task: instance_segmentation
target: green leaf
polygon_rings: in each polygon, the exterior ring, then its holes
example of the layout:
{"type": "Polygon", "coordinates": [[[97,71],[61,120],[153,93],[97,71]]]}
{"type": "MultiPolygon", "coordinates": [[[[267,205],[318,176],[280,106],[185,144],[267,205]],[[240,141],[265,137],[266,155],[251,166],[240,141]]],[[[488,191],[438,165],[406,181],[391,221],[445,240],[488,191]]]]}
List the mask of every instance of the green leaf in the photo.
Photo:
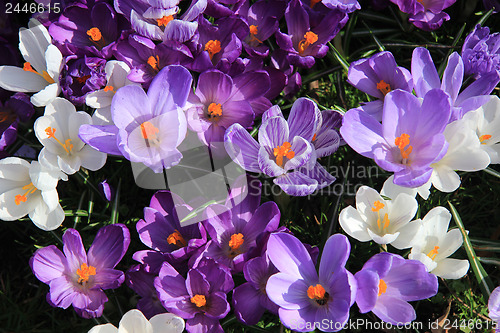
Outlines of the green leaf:
{"type": "Polygon", "coordinates": [[[485,299],[488,299],[493,289],[493,285],[488,275],[484,269],[475,253],[470,240],[465,229],[462,221],[457,211],[451,202],[448,201],[455,222],[462,234],[464,240],[463,244],[468,256],[470,264],[475,275],[481,290],[485,299]]]}
{"type": "Polygon", "coordinates": [[[119,213],[118,211],[120,198],[120,192],[122,179],[120,177],[118,184],[112,208],[111,221],[112,224],[114,224],[118,223],[119,213]]]}
{"type": "Polygon", "coordinates": [[[498,178],[500,178],[500,172],[497,171],[489,167],[485,168],[487,169],[483,169],[483,171],[498,178]]]}
{"type": "Polygon", "coordinates": [[[335,58],[340,64],[344,69],[347,73],[348,72],[350,64],[348,63],[335,47],[334,45],[329,42],[328,44],[330,48],[333,52],[333,55],[335,58]]]}

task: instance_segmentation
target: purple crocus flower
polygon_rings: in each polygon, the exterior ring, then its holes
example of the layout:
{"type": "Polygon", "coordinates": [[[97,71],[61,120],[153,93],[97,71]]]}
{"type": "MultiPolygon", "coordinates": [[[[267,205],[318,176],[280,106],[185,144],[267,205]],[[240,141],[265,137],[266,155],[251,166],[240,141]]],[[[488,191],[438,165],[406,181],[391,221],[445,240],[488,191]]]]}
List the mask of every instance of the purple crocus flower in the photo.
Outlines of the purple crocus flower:
{"type": "Polygon", "coordinates": [[[415,260],[405,260],[402,256],[384,252],[375,255],[366,262],[361,270],[355,274],[358,287],[356,302],[362,314],[371,311],[382,320],[395,325],[408,323],[416,319],[416,315],[415,311],[408,301],[414,301],[426,299],[436,295],[438,288],[438,281],[436,276],[426,271],[425,265],[415,260]]]}
{"type": "Polygon", "coordinates": [[[465,39],[462,49],[462,58],[464,63],[465,75],[472,75],[476,78],[494,71],[500,72],[500,33],[496,33],[490,34],[489,28],[477,25],[471,33],[465,39]]]}
{"type": "Polygon", "coordinates": [[[254,71],[241,74],[233,79],[229,76],[217,70],[208,70],[199,76],[197,88],[194,93],[191,92],[188,100],[191,104],[186,111],[186,116],[188,120],[188,125],[190,129],[198,133],[200,140],[207,145],[213,142],[222,142],[226,129],[233,124],[237,123],[246,128],[251,127],[256,113],[253,109],[252,102],[262,97],[268,90],[270,86],[270,82],[269,75],[264,71],[254,71]]]}
{"type": "Polygon", "coordinates": [[[126,272],[126,281],[127,286],[136,292],[140,297],[137,303],[137,307],[148,319],[158,314],[166,312],[160,301],[156,290],[154,286],[154,280],[158,275],[146,271],[142,265],[135,265],[126,272]]]}
{"type": "Polygon", "coordinates": [[[315,27],[310,27],[309,16],[299,0],[291,0],[285,12],[285,17],[287,24],[287,34],[277,31],[276,34],[276,41],[280,48],[288,52],[288,58],[291,64],[299,67],[308,68],[312,67],[315,62],[314,58],[321,58],[325,56],[328,51],[328,46],[324,45],[335,37],[348,20],[348,16],[343,12],[336,10],[329,11],[315,27]]]}
{"type": "Polygon", "coordinates": [[[109,184],[107,180],[104,180],[98,184],[99,188],[99,190],[103,193],[106,200],[111,201],[114,199],[115,193],[115,189],[109,184]]]}
{"type": "Polygon", "coordinates": [[[462,118],[466,112],[477,109],[489,101],[489,95],[495,87],[500,81],[500,74],[495,72],[491,72],[482,76],[460,92],[463,81],[464,71],[463,61],[459,54],[455,52],[449,57],[447,65],[444,71],[442,82],[440,79],[435,66],[428,50],[424,48],[420,47],[414,50],[412,57],[411,71],[413,76],[414,88],[417,97],[423,98],[426,93],[432,89],[440,89],[448,94],[451,100],[452,112],[450,122],[462,118]]]}
{"type": "Polygon", "coordinates": [[[81,139],[95,149],[109,154],[122,155],[130,161],[143,163],[157,173],[178,163],[183,155],[176,149],[184,139],[186,132],[186,120],[182,108],[185,104],[191,87],[192,77],[188,70],[181,66],[172,65],[164,68],[154,79],[146,94],[141,87],[131,85],[120,88],[113,98],[111,109],[112,119],[115,125],[85,125],[80,127],[79,134],[81,139]]]}
{"type": "Polygon", "coordinates": [[[123,224],[115,224],[101,228],[97,234],[92,245],[86,254],[80,234],[74,229],[67,229],[63,236],[63,252],[53,245],[37,250],[30,260],[30,265],[33,272],[40,281],[49,285],[50,289],[47,298],[48,302],[55,307],[67,308],[72,304],[77,314],[85,318],[93,318],[102,316],[104,303],[108,300],[103,290],[118,288],[123,282],[125,278],[124,273],[113,268],[120,262],[128,248],[130,241],[130,235],[128,229],[123,224]]]}
{"type": "Polygon", "coordinates": [[[130,29],[130,26],[124,17],[116,13],[112,6],[103,1],[89,2],[85,3],[77,2],[66,7],[57,22],[52,23],[49,28],[49,32],[55,42],[59,44],[61,51],[64,55],[77,54],[82,53],[108,59],[112,57],[112,50],[116,42],[120,37],[122,31],[130,29]]]}
{"type": "MultiPolygon", "coordinates": [[[[314,101],[304,98],[299,98],[293,105],[288,120],[285,120],[278,106],[274,106],[264,113],[262,125],[259,130],[258,143],[240,124],[235,124],[228,128],[225,135],[225,146],[228,153],[234,161],[247,171],[261,173],[276,178],[272,181],[288,194],[298,196],[308,195],[319,189],[329,185],[335,180],[317,161],[310,161],[312,155],[315,159],[312,142],[322,123],[321,114],[314,101]]],[[[324,140],[326,152],[335,147],[335,139],[330,137],[331,132],[327,132],[324,140]]]]}
{"type": "Polygon", "coordinates": [[[413,23],[417,28],[427,31],[437,30],[442,24],[445,21],[450,19],[449,15],[442,11],[454,4],[457,0],[391,0],[391,2],[397,5],[401,11],[409,14],[409,21],[413,23]]]}
{"type": "Polygon", "coordinates": [[[232,298],[234,307],[235,314],[239,320],[248,325],[256,325],[266,310],[274,314],[278,314],[278,306],[269,299],[266,292],[266,285],[269,277],[279,272],[270,261],[267,255],[251,259],[245,265],[243,271],[245,278],[248,282],[242,284],[234,289],[232,298]]]}
{"type": "Polygon", "coordinates": [[[19,122],[26,122],[32,117],[35,112],[33,106],[30,102],[29,96],[23,93],[17,93],[11,97],[3,105],[0,101],[0,151],[4,150],[16,140],[19,122]]]}
{"type": "Polygon", "coordinates": [[[497,327],[496,331],[494,332],[499,332],[500,328],[498,327],[500,320],[500,287],[496,287],[492,292],[489,297],[488,302],[489,317],[496,323],[497,327]]]}
{"type": "Polygon", "coordinates": [[[225,205],[214,204],[207,207],[204,213],[206,229],[212,239],[202,255],[212,258],[228,267],[234,272],[241,272],[245,263],[251,258],[256,256],[255,251],[261,251],[257,247],[257,240],[269,233],[275,231],[278,227],[281,214],[275,202],[267,202],[260,206],[261,193],[261,182],[249,179],[248,183],[253,185],[247,187],[248,191],[237,185],[228,195],[225,205]]]}
{"type": "Polygon", "coordinates": [[[226,294],[234,288],[234,284],[229,270],[223,265],[218,264],[214,261],[210,259],[202,259],[197,267],[188,271],[186,280],[167,262],[164,263],[154,284],[158,292],[159,298],[165,308],[172,313],[186,319],[186,330],[191,333],[198,332],[224,332],[218,320],[225,317],[230,309],[226,294]]]}
{"type": "Polygon", "coordinates": [[[413,90],[413,80],[410,72],[406,69],[397,65],[392,53],[385,51],[376,54],[369,58],[357,60],[350,65],[348,73],[348,82],[358,89],[379,100],[366,103],[359,107],[380,121],[382,119],[383,103],[385,97],[391,90],[401,89],[411,93],[413,90]]]}
{"type": "Polygon", "coordinates": [[[168,191],[157,191],[151,199],[150,206],[144,208],[144,219],[139,220],[136,225],[137,231],[141,240],[145,245],[154,250],[165,254],[165,258],[171,262],[186,261],[196,250],[207,242],[206,232],[202,224],[198,223],[184,226],[180,225],[180,220],[189,214],[193,209],[188,205],[178,196],[168,191]]]}
{"type": "Polygon", "coordinates": [[[280,272],[270,277],[267,283],[266,292],[270,299],[279,306],[279,314],[281,322],[288,328],[301,332],[308,332],[317,327],[311,327],[316,322],[328,322],[327,328],[322,325],[318,328],[324,331],[333,332],[340,331],[349,318],[349,310],[356,297],[357,284],[352,274],[344,268],[350,253],[350,243],[344,235],[338,234],[331,236],[326,242],[323,252],[318,273],[308,252],[302,243],[292,235],[284,233],[270,234],[267,253],[270,260],[280,272]]]}
{"type": "Polygon", "coordinates": [[[357,0],[311,0],[310,3],[310,7],[312,8],[314,7],[316,3],[320,2],[325,6],[330,9],[338,10],[347,14],[361,9],[361,7],[357,0]]]}
{"type": "Polygon", "coordinates": [[[434,89],[425,94],[423,101],[403,90],[396,90],[390,93],[385,97],[382,124],[362,110],[358,109],[351,109],[343,116],[343,122],[340,132],[344,140],[357,152],[362,155],[373,159],[383,169],[395,173],[394,183],[401,186],[412,187],[417,187],[426,183],[429,179],[433,170],[430,164],[439,161],[447,151],[448,145],[443,134],[444,129],[448,123],[451,111],[450,101],[447,94],[440,90],[434,89]]]}
{"type": "Polygon", "coordinates": [[[192,0],[190,7],[178,18],[174,14],[173,19],[169,20],[169,21],[164,30],[164,40],[167,41],[171,40],[176,41],[183,43],[189,40],[194,36],[197,31],[198,27],[197,19],[202,15],[205,10],[207,6],[207,0],[192,0]]]}

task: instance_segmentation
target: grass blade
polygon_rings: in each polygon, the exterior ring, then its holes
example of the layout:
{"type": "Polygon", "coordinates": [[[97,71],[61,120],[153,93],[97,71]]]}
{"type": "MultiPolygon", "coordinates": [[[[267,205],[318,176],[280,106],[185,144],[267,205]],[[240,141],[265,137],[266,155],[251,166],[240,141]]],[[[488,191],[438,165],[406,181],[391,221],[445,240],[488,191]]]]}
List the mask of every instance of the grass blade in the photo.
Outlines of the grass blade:
{"type": "Polygon", "coordinates": [[[483,171],[498,178],[500,178],[500,172],[497,171],[489,167],[485,168],[487,169],[483,169],[483,171]]]}

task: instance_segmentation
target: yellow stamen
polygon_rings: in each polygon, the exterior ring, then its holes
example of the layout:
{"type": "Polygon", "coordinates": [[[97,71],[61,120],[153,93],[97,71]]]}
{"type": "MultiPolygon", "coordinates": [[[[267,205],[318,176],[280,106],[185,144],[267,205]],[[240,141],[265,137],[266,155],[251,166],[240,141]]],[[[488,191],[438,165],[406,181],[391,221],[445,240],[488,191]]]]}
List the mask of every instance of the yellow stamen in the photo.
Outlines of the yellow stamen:
{"type": "Polygon", "coordinates": [[[400,150],[401,156],[403,159],[403,163],[405,163],[412,151],[413,146],[409,146],[410,142],[410,135],[403,133],[403,134],[395,139],[395,144],[400,150]]]}
{"type": "Polygon", "coordinates": [[[488,140],[493,136],[489,135],[485,134],[487,135],[483,135],[479,137],[479,139],[481,143],[482,144],[486,144],[485,140],[486,141],[488,140]]]}
{"type": "Polygon", "coordinates": [[[30,193],[31,194],[38,190],[37,189],[33,184],[32,182],[22,187],[22,190],[26,190],[26,192],[24,194],[15,196],[15,203],[16,205],[20,205],[21,202],[25,202],[27,201],[27,197],[30,193]]]}
{"type": "Polygon", "coordinates": [[[206,299],[204,295],[202,295],[196,294],[195,296],[190,298],[190,301],[194,304],[199,308],[205,306],[206,304],[206,299]]]}
{"type": "Polygon", "coordinates": [[[433,260],[435,260],[435,259],[438,254],[439,246],[434,246],[434,248],[426,255],[433,260]]]}
{"type": "Polygon", "coordinates": [[[114,87],[112,86],[106,85],[108,86],[105,86],[103,90],[105,91],[103,92],[113,91],[114,89],[114,87]]]}
{"type": "Polygon", "coordinates": [[[309,46],[315,43],[318,39],[318,38],[317,34],[313,33],[312,31],[308,31],[304,36],[304,39],[303,39],[299,42],[298,47],[299,55],[303,55],[303,54],[307,48],[309,46]]]}
{"type": "Polygon", "coordinates": [[[379,289],[378,296],[382,295],[380,294],[386,293],[387,289],[387,285],[384,280],[380,279],[379,282],[379,289]]]}
{"type": "Polygon", "coordinates": [[[94,27],[86,31],[87,34],[93,42],[97,42],[101,40],[102,39],[102,35],[100,30],[96,27],[94,27]]]}
{"type": "Polygon", "coordinates": [[[187,243],[183,237],[178,230],[175,230],[173,233],[168,236],[167,240],[168,244],[173,244],[180,248],[187,246],[187,243]]]}
{"type": "Polygon", "coordinates": [[[209,54],[210,59],[212,60],[213,56],[221,51],[221,44],[219,40],[209,40],[205,45],[205,46],[204,50],[208,52],[209,54]]]}
{"type": "Polygon", "coordinates": [[[383,80],[379,81],[381,82],[378,82],[376,87],[379,91],[383,93],[384,96],[390,92],[391,90],[391,89],[390,85],[383,80]]]}
{"type": "Polygon", "coordinates": [[[231,235],[231,238],[229,242],[229,245],[232,250],[238,250],[240,247],[244,242],[244,236],[240,233],[235,234],[231,235]]]}
{"type": "Polygon", "coordinates": [[[147,61],[147,64],[151,66],[154,70],[158,70],[158,66],[159,60],[158,54],[157,56],[150,56],[147,61]]]}
{"type": "Polygon", "coordinates": [[[79,277],[78,281],[76,281],[80,284],[89,280],[90,276],[96,275],[96,268],[92,266],[88,266],[86,263],[82,263],[82,264],[79,270],[78,268],[76,273],[79,277]]]}
{"type": "Polygon", "coordinates": [[[161,18],[156,20],[159,27],[164,26],[166,27],[167,26],[169,22],[173,20],[173,15],[168,15],[170,16],[164,16],[161,18]]]}
{"type": "Polygon", "coordinates": [[[257,41],[258,43],[262,43],[262,41],[257,38],[256,35],[257,33],[258,35],[258,26],[256,25],[249,25],[251,26],[249,28],[251,37],[250,41],[257,41]]]}
{"type": "Polygon", "coordinates": [[[73,148],[73,144],[71,143],[71,139],[67,139],[64,144],[57,138],[55,136],[56,129],[49,126],[45,130],[45,132],[50,140],[52,137],[55,141],[63,147],[67,154],[69,154],[71,153],[73,148]]]}
{"type": "Polygon", "coordinates": [[[55,83],[54,79],[46,72],[48,71],[42,71],[42,74],[41,74],[34,70],[29,62],[25,62],[23,66],[23,70],[26,71],[32,72],[43,77],[49,84],[51,84],[55,83]]]}
{"type": "Polygon", "coordinates": [[[291,149],[291,144],[288,142],[284,142],[282,146],[279,146],[273,149],[273,153],[276,158],[276,162],[278,166],[282,167],[283,165],[283,157],[288,157],[286,158],[291,159],[295,156],[295,152],[291,149]]]}

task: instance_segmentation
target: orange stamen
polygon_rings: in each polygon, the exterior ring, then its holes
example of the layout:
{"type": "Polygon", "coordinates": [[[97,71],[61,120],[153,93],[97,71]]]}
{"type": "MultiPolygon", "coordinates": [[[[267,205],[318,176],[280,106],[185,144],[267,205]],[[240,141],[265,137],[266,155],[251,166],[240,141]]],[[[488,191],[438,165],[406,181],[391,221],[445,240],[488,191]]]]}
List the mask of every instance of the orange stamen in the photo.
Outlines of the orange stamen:
{"type": "Polygon", "coordinates": [[[434,246],[434,248],[426,255],[433,260],[435,260],[435,259],[438,254],[439,246],[434,246]]]}
{"type": "Polygon", "coordinates": [[[212,60],[213,56],[216,54],[221,51],[221,44],[219,40],[209,40],[205,45],[205,46],[204,50],[208,52],[211,60],[212,60]]]}
{"type": "Polygon", "coordinates": [[[249,25],[251,26],[249,28],[251,37],[250,41],[257,41],[258,43],[262,43],[262,41],[257,38],[256,35],[257,33],[258,35],[258,26],[256,25],[249,25]]]}
{"type": "Polygon", "coordinates": [[[231,235],[231,238],[229,242],[229,245],[232,250],[238,250],[240,247],[244,242],[244,236],[240,233],[235,234],[231,235]]]}
{"type": "Polygon", "coordinates": [[[80,84],[84,84],[91,76],[92,75],[84,75],[86,76],[78,77],[76,79],[80,84]]]}
{"type": "Polygon", "coordinates": [[[22,202],[26,202],[27,200],[27,196],[37,191],[38,189],[34,186],[32,182],[22,187],[22,190],[26,190],[26,192],[24,194],[15,196],[15,204],[18,205],[22,202]]]}
{"type": "Polygon", "coordinates": [[[318,284],[315,286],[310,285],[307,291],[307,294],[310,299],[317,300],[323,300],[325,297],[326,292],[322,285],[318,284]]]}
{"type": "Polygon", "coordinates": [[[384,209],[385,205],[379,201],[378,200],[374,202],[374,207],[373,207],[370,209],[374,212],[379,212],[383,207],[384,209]]]}
{"type": "Polygon", "coordinates": [[[70,154],[72,152],[73,144],[71,143],[71,139],[67,139],[64,144],[57,138],[55,136],[56,129],[51,127],[47,127],[45,130],[45,132],[50,140],[52,137],[56,142],[62,146],[66,152],[66,153],[70,154]]]}
{"type": "Polygon", "coordinates": [[[89,280],[90,276],[96,275],[96,268],[92,266],[88,266],[86,263],[82,263],[82,264],[79,270],[78,268],[76,274],[79,276],[78,283],[81,284],[84,282],[86,282],[89,280]]]}
{"type": "Polygon", "coordinates": [[[312,31],[309,31],[304,35],[304,39],[301,40],[298,45],[298,50],[300,55],[302,55],[304,53],[308,46],[309,46],[315,43],[318,39],[318,38],[317,34],[313,33],[312,31]]]}
{"type": "Polygon", "coordinates": [[[218,117],[222,116],[222,109],[221,104],[211,103],[208,107],[208,114],[210,118],[218,117]]]}
{"type": "Polygon", "coordinates": [[[313,143],[317,138],[317,134],[314,134],[313,138],[312,139],[313,143]]]}
{"type": "Polygon", "coordinates": [[[183,237],[178,230],[175,230],[173,233],[168,236],[167,240],[168,244],[173,244],[180,248],[187,246],[187,243],[183,237]]]}
{"type": "Polygon", "coordinates": [[[410,135],[403,133],[403,134],[395,139],[395,144],[400,150],[401,155],[404,161],[409,158],[410,152],[411,154],[413,146],[409,146],[410,142],[410,135]]]}
{"type": "Polygon", "coordinates": [[[159,129],[153,125],[153,124],[148,121],[144,122],[140,125],[142,137],[147,140],[157,140],[157,133],[159,133],[159,129]]]}
{"type": "Polygon", "coordinates": [[[486,144],[485,140],[486,141],[488,140],[493,136],[489,135],[485,134],[487,135],[483,135],[479,137],[479,139],[481,143],[482,144],[486,144]]]}
{"type": "Polygon", "coordinates": [[[23,70],[26,71],[32,72],[43,77],[49,84],[51,84],[55,83],[54,79],[45,71],[42,71],[42,74],[41,74],[34,70],[29,62],[25,62],[23,66],[23,70]]]}
{"type": "Polygon", "coordinates": [[[115,89],[113,88],[115,87],[111,86],[107,85],[109,86],[105,86],[103,90],[104,90],[104,92],[112,91],[115,89]]]}
{"type": "Polygon", "coordinates": [[[197,306],[198,308],[202,307],[206,305],[206,299],[204,295],[202,295],[196,294],[195,296],[190,298],[191,302],[197,306]]]}
{"type": "Polygon", "coordinates": [[[97,42],[101,40],[102,39],[102,35],[100,30],[96,27],[94,27],[88,30],[87,29],[87,34],[93,42],[97,42]]]}
{"type": "Polygon", "coordinates": [[[14,114],[8,111],[1,111],[0,114],[0,123],[4,122],[8,120],[15,121],[17,118],[18,117],[14,114]]]}
{"type": "Polygon", "coordinates": [[[154,70],[158,70],[158,66],[159,60],[158,54],[157,56],[150,56],[147,61],[147,64],[151,66],[154,70]]]}
{"type": "Polygon", "coordinates": [[[310,3],[310,8],[313,8],[315,5],[316,4],[319,2],[321,2],[321,0],[311,0],[310,3]]]}
{"type": "Polygon", "coordinates": [[[379,81],[381,82],[378,82],[376,87],[379,91],[383,93],[384,96],[390,92],[391,90],[391,89],[390,85],[383,80],[379,81]]]}
{"type": "Polygon", "coordinates": [[[291,144],[288,142],[284,142],[282,146],[279,146],[273,149],[273,153],[276,158],[276,162],[278,166],[282,167],[283,165],[283,157],[287,157],[289,159],[293,158],[295,156],[295,152],[291,149],[291,144]]]}
{"type": "Polygon", "coordinates": [[[379,289],[378,296],[382,295],[380,294],[386,293],[387,289],[387,285],[384,280],[380,279],[379,282],[379,289]]]}
{"type": "Polygon", "coordinates": [[[173,20],[173,15],[168,15],[170,16],[164,16],[161,18],[156,20],[159,27],[164,26],[166,27],[167,26],[169,22],[173,20]]]}

